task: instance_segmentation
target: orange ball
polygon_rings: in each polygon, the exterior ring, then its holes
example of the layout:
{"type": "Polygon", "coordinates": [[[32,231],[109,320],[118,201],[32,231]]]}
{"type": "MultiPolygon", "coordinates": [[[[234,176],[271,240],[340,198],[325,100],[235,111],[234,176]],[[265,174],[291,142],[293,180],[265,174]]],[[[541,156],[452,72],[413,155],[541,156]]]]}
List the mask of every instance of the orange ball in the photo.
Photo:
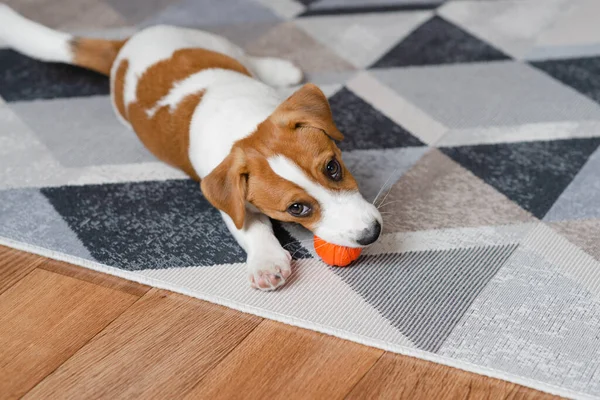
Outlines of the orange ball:
{"type": "Polygon", "coordinates": [[[316,252],[324,262],[332,266],[344,267],[349,265],[359,257],[362,251],[362,248],[352,248],[329,243],[314,235],[314,247],[316,252]]]}

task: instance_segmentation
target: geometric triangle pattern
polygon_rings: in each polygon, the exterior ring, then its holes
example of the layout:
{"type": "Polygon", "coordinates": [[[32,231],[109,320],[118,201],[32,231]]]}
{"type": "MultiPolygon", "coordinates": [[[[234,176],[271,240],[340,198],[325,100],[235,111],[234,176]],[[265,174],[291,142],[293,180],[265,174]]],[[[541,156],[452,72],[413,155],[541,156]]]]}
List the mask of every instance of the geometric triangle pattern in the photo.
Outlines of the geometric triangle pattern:
{"type": "Polygon", "coordinates": [[[436,149],[432,149],[416,162],[391,188],[387,197],[393,200],[383,202],[381,209],[386,217],[386,224],[384,228],[387,232],[425,231],[441,229],[488,226],[498,226],[535,220],[529,213],[471,172],[436,149]]]}
{"type": "Polygon", "coordinates": [[[421,141],[412,135],[405,129],[395,123],[355,94],[347,88],[342,88],[330,98],[330,104],[337,127],[349,137],[340,143],[341,150],[348,150],[381,148],[381,149],[424,145],[421,141]]]}
{"type": "MultiPolygon", "coordinates": [[[[159,269],[172,267],[212,265],[243,262],[246,256],[230,235],[221,220],[221,214],[207,202],[198,190],[196,182],[189,180],[174,180],[162,182],[134,182],[122,184],[74,186],[41,189],[41,193],[62,217],[93,257],[100,262],[127,270],[159,269]]],[[[296,245],[287,232],[278,224],[276,230],[282,244],[299,258],[309,257],[307,251],[296,245]]]]}
{"type": "MultiPolygon", "coordinates": [[[[383,216],[383,235],[346,269],[327,267],[314,252],[313,234],[299,226],[272,221],[276,238],[293,256],[292,275],[282,289],[268,295],[251,289],[247,283],[246,257],[196,183],[152,156],[132,132],[117,121],[110,101],[108,79],[95,73],[70,66],[35,61],[0,45],[0,244],[13,246],[321,332],[513,381],[570,398],[600,397],[600,206],[600,29],[594,18],[600,8],[595,0],[546,0],[542,8],[537,0],[373,0],[151,0],[90,0],[84,8],[75,0],[10,0],[10,4],[32,19],[81,34],[114,38],[158,22],[201,28],[229,38],[252,55],[288,58],[303,70],[306,81],[320,85],[328,97],[336,125],[346,138],[339,143],[345,164],[354,175],[364,197],[378,207],[383,216]]],[[[296,88],[282,88],[282,98],[296,88]]]]}
{"type": "Polygon", "coordinates": [[[106,264],[129,270],[165,268],[176,266],[194,266],[241,262],[245,260],[244,253],[227,233],[226,227],[220,222],[221,214],[206,201],[198,190],[196,183],[190,180],[176,180],[163,182],[138,182],[104,185],[69,186],[41,189],[42,193],[71,228],[96,260],[106,264]],[[219,246],[210,244],[214,241],[219,241],[219,246]]]}
{"type": "Polygon", "coordinates": [[[583,167],[560,196],[546,215],[544,221],[574,221],[597,220],[600,216],[600,208],[595,205],[600,203],[600,180],[598,180],[598,171],[600,171],[600,150],[596,150],[589,158],[583,167]]]}
{"type": "Polygon", "coordinates": [[[555,27],[556,22],[564,17],[569,5],[569,0],[544,0],[544,7],[539,7],[538,1],[455,1],[447,2],[437,9],[437,14],[455,25],[517,59],[523,59],[539,44],[535,42],[540,38],[547,38],[544,32],[555,27]]]}
{"type": "Polygon", "coordinates": [[[466,146],[442,148],[441,150],[455,161],[541,220],[560,195],[581,169],[591,155],[600,146],[600,138],[492,144],[486,145],[466,146]],[[551,164],[546,160],[552,160],[551,164]]]}
{"type": "Polygon", "coordinates": [[[359,14],[340,14],[324,16],[304,17],[296,20],[295,24],[318,41],[326,45],[336,43],[333,49],[336,53],[357,67],[364,68],[370,65],[388,51],[404,37],[425,21],[432,16],[432,11],[402,12],[394,12],[359,14]]]}
{"type": "Polygon", "coordinates": [[[509,59],[509,57],[497,49],[473,36],[440,17],[435,16],[416,29],[380,59],[373,64],[372,68],[382,68],[431,65],[489,61],[493,61],[509,59]]]}
{"type": "MultiPolygon", "coordinates": [[[[577,389],[577,393],[570,393],[569,398],[598,398],[594,395],[584,396],[582,392],[597,394],[600,387],[597,370],[588,370],[584,367],[600,357],[600,347],[588,346],[589,340],[578,341],[582,338],[590,338],[597,335],[600,318],[600,302],[594,300],[595,294],[578,283],[569,269],[575,266],[574,257],[584,255],[568,252],[568,244],[555,232],[547,228],[532,231],[528,240],[539,242],[519,246],[505,264],[483,290],[438,352],[453,359],[457,357],[488,368],[511,360],[510,370],[536,381],[550,381],[577,389]],[[536,368],[534,364],[539,351],[546,353],[544,368],[536,368]],[[549,261],[544,253],[569,254],[564,260],[549,261]],[[573,375],[581,383],[573,385],[565,383],[573,375]],[[538,244],[545,239],[548,246],[545,250],[538,244]],[[507,354],[521,353],[520,357],[513,359],[507,354]],[[570,335],[577,336],[576,340],[569,340],[570,335]],[[557,321],[562,321],[560,327],[553,324],[557,321]],[[542,350],[537,343],[545,343],[542,350]],[[589,383],[584,387],[580,385],[584,381],[589,383]],[[529,335],[534,331],[535,339],[529,335]],[[465,340],[469,342],[469,346],[464,345],[465,340]],[[552,378],[556,373],[560,378],[552,378]]],[[[590,259],[590,266],[592,270],[597,262],[590,259]]]]}
{"type": "Polygon", "coordinates": [[[600,223],[599,219],[583,219],[577,220],[559,221],[550,223],[550,226],[572,243],[578,246],[591,256],[600,262],[600,242],[597,240],[600,235],[600,223]]]}
{"type": "Polygon", "coordinates": [[[154,161],[155,157],[148,153],[136,136],[128,134],[129,130],[113,117],[114,113],[108,96],[78,96],[77,101],[73,101],[69,98],[56,98],[42,102],[19,102],[11,104],[13,110],[20,120],[32,127],[34,132],[39,132],[37,138],[52,154],[55,159],[63,166],[74,168],[87,166],[127,164],[154,161]],[[108,141],[112,142],[119,151],[107,148],[102,145],[108,141]],[[71,117],[75,114],[80,115],[76,120],[71,117]],[[74,146],[79,151],[73,151],[74,146]]]}
{"type": "MultiPolygon", "coordinates": [[[[600,3],[594,0],[549,0],[544,3],[545,9],[554,14],[553,18],[547,18],[547,26],[535,36],[535,45],[526,55],[527,60],[540,60],[564,58],[574,58],[591,57],[600,55],[600,28],[592,16],[600,14],[600,3]]],[[[531,11],[539,4],[532,4],[531,11]]],[[[531,31],[527,27],[525,31],[531,31]]]]}
{"type": "Polygon", "coordinates": [[[308,6],[307,10],[300,16],[346,15],[358,14],[387,13],[398,11],[412,11],[431,10],[435,9],[442,4],[445,0],[376,0],[368,2],[360,0],[299,0],[308,6]]]}
{"type": "MultiPolygon", "coordinates": [[[[482,131],[487,128],[504,127],[526,127],[536,123],[564,121],[568,122],[600,121],[600,108],[597,103],[526,63],[510,61],[468,63],[421,67],[373,69],[369,71],[371,75],[432,118],[447,127],[454,129],[478,129],[482,131]]],[[[545,135],[539,135],[538,139],[543,139],[545,135]]]]}
{"type": "Polygon", "coordinates": [[[571,59],[551,60],[547,60],[535,62],[531,62],[532,65],[538,68],[554,78],[571,87],[595,101],[600,103],[600,56],[595,57],[591,57],[571,59]]]}
{"type": "MultiPolygon", "coordinates": [[[[385,149],[377,149],[344,151],[343,156],[343,160],[349,170],[353,171],[354,176],[360,185],[359,187],[361,192],[367,201],[374,202],[378,195],[387,194],[389,189],[408,171],[412,169],[415,164],[422,159],[423,155],[431,149],[424,146],[420,147],[404,147],[385,149]],[[372,167],[376,165],[376,170],[372,167]]],[[[383,212],[383,203],[378,204],[383,212]]],[[[389,217],[387,223],[391,223],[389,217]]]]}
{"type": "Polygon", "coordinates": [[[0,95],[6,102],[29,101],[40,99],[67,98],[86,96],[103,95],[109,94],[109,82],[106,77],[95,72],[63,64],[45,63],[24,56],[12,50],[0,49],[0,95]]]}
{"type": "Polygon", "coordinates": [[[258,38],[247,45],[246,50],[250,53],[260,56],[273,57],[283,57],[294,62],[303,70],[305,74],[320,74],[355,70],[354,66],[335,53],[332,49],[316,40],[310,35],[298,27],[293,22],[290,21],[281,23],[258,38]]]}
{"type": "Polygon", "coordinates": [[[170,5],[162,10],[158,13],[144,21],[143,26],[162,24],[176,24],[196,28],[206,28],[211,26],[254,23],[259,22],[273,21],[278,22],[282,20],[269,8],[264,6],[257,2],[253,2],[241,0],[219,0],[219,7],[214,7],[213,0],[183,0],[179,1],[172,1],[170,5]]]}
{"type": "Polygon", "coordinates": [[[336,273],[346,282],[370,302],[404,334],[421,348],[430,351],[437,351],[485,285],[496,273],[518,246],[514,245],[417,252],[408,252],[401,255],[386,255],[368,256],[358,268],[335,269],[336,273]],[[386,271],[387,279],[381,283],[377,278],[378,271],[386,271]],[[446,276],[445,280],[431,279],[435,276],[446,276]],[[487,268],[479,268],[484,263],[487,268]],[[394,302],[387,301],[394,297],[394,302]]]}

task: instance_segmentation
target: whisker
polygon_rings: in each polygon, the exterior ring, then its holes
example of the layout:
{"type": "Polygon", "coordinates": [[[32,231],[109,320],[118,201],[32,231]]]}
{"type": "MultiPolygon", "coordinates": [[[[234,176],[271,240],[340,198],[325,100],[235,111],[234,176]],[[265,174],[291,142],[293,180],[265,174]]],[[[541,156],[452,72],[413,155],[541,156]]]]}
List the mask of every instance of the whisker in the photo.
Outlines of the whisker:
{"type": "Polygon", "coordinates": [[[304,249],[300,248],[302,249],[298,249],[295,251],[294,252],[291,256],[292,258],[293,259],[296,254],[302,250],[306,250],[304,249]]]}
{"type": "Polygon", "coordinates": [[[378,210],[383,207],[387,206],[391,204],[393,204],[404,201],[405,200],[392,200],[394,201],[390,201],[382,204],[377,207],[378,209],[378,210]]]}
{"type": "Polygon", "coordinates": [[[287,250],[292,250],[287,247],[290,246],[295,245],[299,245],[300,248],[296,249],[291,255],[292,259],[298,252],[303,251],[311,251],[308,249],[309,245],[313,242],[313,239],[305,239],[303,240],[295,240],[284,245],[282,247],[287,250]]]}
{"type": "Polygon", "coordinates": [[[314,248],[315,250],[315,251],[329,244],[330,243],[323,243],[318,246],[314,248]]]}
{"type": "Polygon", "coordinates": [[[388,228],[399,230],[403,230],[402,231],[406,229],[406,227],[399,223],[393,222],[385,222],[384,220],[385,227],[388,228]]]}
{"type": "Polygon", "coordinates": [[[297,244],[307,244],[312,242],[314,240],[312,239],[305,239],[303,240],[294,240],[288,243],[283,246],[284,248],[287,246],[297,244]]]}
{"type": "Polygon", "coordinates": [[[305,244],[309,243],[313,241],[311,238],[310,240],[306,240],[298,241],[297,240],[293,241],[290,242],[285,245],[284,246],[284,247],[289,245],[298,244],[305,244]]]}
{"type": "MultiPolygon", "coordinates": [[[[376,203],[379,197],[384,189],[387,185],[389,181],[394,175],[398,170],[398,168],[396,168],[389,176],[380,189],[377,194],[375,198],[372,203],[374,205],[376,205],[376,203]]],[[[390,189],[391,191],[391,188],[390,189]]],[[[388,192],[389,194],[389,191],[388,192]]]]}
{"type": "Polygon", "coordinates": [[[378,208],[382,207],[390,193],[392,192],[392,188],[390,187],[388,191],[387,191],[385,195],[379,204],[379,205],[375,206],[378,208]]]}

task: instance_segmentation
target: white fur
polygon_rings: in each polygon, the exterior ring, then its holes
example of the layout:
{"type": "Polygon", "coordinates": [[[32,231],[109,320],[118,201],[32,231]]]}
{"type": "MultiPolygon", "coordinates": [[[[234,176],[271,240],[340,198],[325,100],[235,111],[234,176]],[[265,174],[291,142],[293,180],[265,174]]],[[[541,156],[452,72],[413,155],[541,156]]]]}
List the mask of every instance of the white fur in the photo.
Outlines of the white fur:
{"type": "MultiPolygon", "coordinates": [[[[190,128],[189,157],[194,169],[201,178],[205,177],[227,157],[234,143],[252,134],[260,123],[269,117],[283,99],[276,90],[259,81],[233,71],[221,70],[207,70],[195,74],[179,84],[159,103],[174,106],[188,94],[204,89],[206,90],[192,117],[190,128]]],[[[273,290],[284,284],[286,279],[291,273],[291,258],[288,252],[283,249],[274,235],[270,221],[266,216],[256,212],[248,207],[243,228],[238,230],[228,214],[222,213],[223,219],[237,241],[247,253],[247,265],[250,283],[254,287],[261,290],[273,290]]]]}
{"type": "MultiPolygon", "coordinates": [[[[250,82],[246,76],[230,70],[216,69],[209,69],[191,75],[181,81],[175,83],[169,93],[158,101],[155,106],[147,111],[148,116],[152,117],[157,110],[164,106],[169,106],[171,111],[175,110],[180,102],[187,96],[209,88],[221,85],[225,85],[230,88],[235,84],[241,87],[247,87],[250,82]]],[[[294,70],[290,69],[286,74],[275,74],[270,77],[272,83],[276,81],[281,84],[287,84],[283,82],[291,81],[293,85],[302,79],[302,73],[298,76],[294,70]]],[[[269,97],[281,101],[281,97],[276,95],[274,91],[263,87],[268,93],[269,97]]],[[[278,61],[290,63],[284,60],[276,60],[272,62],[278,61]]],[[[292,67],[299,71],[293,64],[289,63],[292,67]]],[[[249,94],[254,95],[254,91],[249,94]]],[[[272,107],[267,108],[272,111],[272,107]]]]}
{"type": "Polygon", "coordinates": [[[221,53],[237,59],[243,57],[243,50],[221,37],[207,32],[196,30],[163,25],[158,25],[143,30],[133,35],[123,47],[116,59],[111,72],[113,78],[122,59],[128,59],[129,65],[125,80],[124,101],[126,106],[136,100],[136,91],[139,78],[150,66],[162,60],[170,58],[175,51],[187,48],[201,48],[221,53]]]}
{"type": "MultiPolygon", "coordinates": [[[[203,48],[224,54],[236,59],[264,83],[237,72],[219,69],[204,70],[175,83],[166,96],[161,99],[147,112],[151,116],[160,106],[169,106],[172,110],[188,95],[204,90],[204,95],[190,122],[190,138],[189,155],[192,164],[199,177],[205,177],[228,155],[233,144],[253,133],[259,124],[270,115],[284,99],[275,89],[267,85],[296,85],[302,80],[302,72],[289,61],[272,58],[249,57],[239,48],[225,39],[207,32],[168,26],[155,26],[139,32],[132,36],[119,52],[111,70],[111,82],[115,82],[115,75],[121,60],[127,60],[129,65],[124,82],[124,100],[126,107],[136,100],[137,87],[140,76],[157,62],[170,58],[176,50],[188,48],[203,48]]],[[[228,215],[222,214],[225,222],[238,242],[247,252],[249,277],[253,286],[263,290],[272,290],[282,285],[291,273],[289,252],[283,249],[274,235],[269,218],[248,207],[243,228],[238,230],[228,215]]],[[[273,159],[273,169],[291,181],[298,182],[320,201],[325,211],[317,234],[334,243],[355,245],[350,236],[346,237],[341,233],[362,228],[367,219],[365,211],[371,206],[357,193],[333,195],[307,179],[302,179],[291,161],[283,159],[273,159]],[[360,217],[349,216],[357,211],[360,217]]],[[[0,4],[0,37],[17,50],[32,57],[42,60],[72,63],[73,59],[69,43],[73,36],[49,29],[22,17],[6,6],[0,4]]],[[[127,125],[129,124],[116,112],[117,116],[127,125]]]]}
{"type": "Polygon", "coordinates": [[[246,57],[247,63],[250,63],[250,70],[261,80],[269,85],[277,87],[282,87],[295,85],[301,82],[303,78],[303,72],[291,62],[287,60],[269,57],[246,57]]]}
{"type": "Polygon", "coordinates": [[[0,38],[4,41],[11,47],[20,52],[28,56],[42,61],[72,63],[73,55],[70,46],[71,35],[53,30],[23,17],[4,4],[0,4],[0,38]]]}
{"type": "Polygon", "coordinates": [[[158,109],[165,106],[169,107],[170,111],[174,111],[182,100],[189,95],[205,90],[210,86],[227,83],[231,80],[235,80],[239,76],[235,71],[231,71],[219,69],[209,69],[193,74],[182,80],[175,83],[169,92],[157,102],[155,106],[147,111],[148,116],[152,117],[158,109]]]}
{"type": "MultiPolygon", "coordinates": [[[[298,84],[302,79],[302,71],[289,61],[275,58],[251,57],[246,55],[243,50],[226,39],[208,32],[184,28],[163,25],[159,25],[142,30],[131,37],[118,54],[111,71],[111,82],[114,82],[114,78],[121,61],[127,59],[129,64],[125,78],[123,99],[126,107],[136,100],[136,91],[140,76],[150,67],[158,62],[170,58],[175,51],[188,48],[201,48],[224,54],[237,60],[253,74],[266,83],[275,86],[285,86],[298,84]]],[[[209,87],[209,83],[213,87],[226,82],[228,78],[241,75],[229,70],[214,69],[200,72],[175,83],[171,91],[152,108],[146,112],[151,116],[163,105],[170,105],[172,109],[187,95],[209,87]],[[226,77],[222,79],[221,74],[226,72],[226,77]],[[216,78],[215,82],[211,82],[212,78],[216,78]]],[[[118,113],[117,114],[123,123],[129,125],[118,113]]]]}
{"type": "Polygon", "coordinates": [[[210,84],[194,114],[191,121],[189,152],[191,161],[200,178],[207,175],[229,154],[233,143],[248,136],[254,132],[259,124],[267,118],[276,108],[283,101],[277,91],[263,83],[241,74],[236,74],[229,71],[215,71],[215,75],[220,77],[215,84],[210,84]]]}
{"type": "MultiPolygon", "coordinates": [[[[151,116],[161,107],[168,105],[172,111],[186,96],[204,90],[202,100],[194,112],[190,125],[189,157],[195,171],[201,178],[206,176],[227,157],[234,143],[252,134],[260,123],[266,119],[284,99],[276,90],[264,83],[235,71],[219,69],[209,69],[193,74],[174,84],[169,93],[146,112],[151,116]]],[[[133,36],[122,48],[112,68],[113,82],[120,60],[128,59],[129,67],[125,79],[124,101],[126,105],[135,101],[139,77],[152,65],[171,56],[176,50],[187,48],[202,48],[222,53],[236,59],[255,75],[274,85],[297,84],[303,79],[300,70],[292,64],[283,60],[247,57],[241,49],[222,38],[205,32],[166,26],[157,26],[145,30],[133,36]]],[[[272,290],[284,284],[291,271],[289,253],[283,249],[273,234],[270,222],[266,216],[248,211],[243,229],[238,230],[227,215],[223,213],[223,219],[238,242],[248,253],[247,263],[251,285],[262,290],[272,290]]]]}
{"type": "Polygon", "coordinates": [[[273,171],[283,178],[298,185],[318,201],[321,208],[321,219],[313,233],[328,242],[344,246],[356,247],[360,246],[357,242],[365,230],[369,229],[375,221],[382,222],[381,216],[375,206],[365,200],[358,191],[332,191],[318,184],[308,177],[298,165],[287,157],[281,155],[269,158],[268,162],[273,171]]]}
{"type": "Polygon", "coordinates": [[[302,78],[302,73],[298,68],[288,61],[274,58],[247,57],[243,50],[226,39],[208,32],[164,25],[159,25],[144,29],[131,37],[121,50],[113,66],[111,73],[113,79],[121,60],[128,59],[129,65],[125,80],[124,101],[126,106],[136,100],[136,89],[139,78],[149,67],[162,60],[170,58],[175,51],[188,48],[200,48],[224,54],[237,60],[249,70],[267,83],[277,86],[284,85],[293,85],[299,83],[302,78]]]}
{"type": "Polygon", "coordinates": [[[283,249],[273,233],[271,222],[265,215],[248,210],[246,215],[243,229],[238,230],[229,216],[222,212],[222,216],[228,228],[242,248],[246,251],[247,255],[248,278],[252,286],[258,289],[267,291],[276,289],[284,284],[286,280],[291,274],[291,256],[289,252],[283,249]],[[264,285],[258,285],[260,278],[264,281],[264,285]],[[275,280],[275,284],[270,280],[275,280]]]}

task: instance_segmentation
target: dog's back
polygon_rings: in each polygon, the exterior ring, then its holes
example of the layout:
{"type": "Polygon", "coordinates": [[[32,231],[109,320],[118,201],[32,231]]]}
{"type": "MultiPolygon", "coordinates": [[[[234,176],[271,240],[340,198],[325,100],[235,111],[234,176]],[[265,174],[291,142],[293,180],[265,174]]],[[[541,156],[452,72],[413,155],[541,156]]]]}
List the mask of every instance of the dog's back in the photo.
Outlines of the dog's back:
{"type": "Polygon", "coordinates": [[[350,247],[365,246],[376,241],[381,232],[381,214],[360,195],[356,181],[343,165],[340,151],[334,141],[344,138],[335,125],[327,98],[317,86],[308,83],[285,99],[272,86],[288,86],[300,83],[303,73],[289,61],[276,58],[251,56],[225,39],[206,32],[166,26],[148,28],[123,41],[115,41],[81,38],[49,29],[26,19],[5,6],[0,6],[0,37],[16,50],[37,59],[78,65],[110,76],[112,101],[118,117],[135,131],[147,148],[162,160],[201,180],[201,188],[207,200],[221,211],[226,224],[242,247],[248,252],[249,278],[252,286],[265,290],[272,290],[282,285],[290,274],[290,256],[275,238],[268,217],[284,221],[300,223],[328,242],[350,247]]]}
{"type": "MultiPolygon", "coordinates": [[[[71,64],[93,70],[110,77],[111,87],[111,97],[117,117],[134,131],[147,148],[158,158],[182,170],[195,179],[200,179],[198,168],[193,166],[189,156],[191,119],[207,88],[226,83],[256,86],[248,77],[252,76],[252,60],[244,55],[243,50],[221,37],[204,31],[161,25],[147,28],[124,40],[108,40],[84,38],[53,30],[23,17],[5,5],[0,4],[0,37],[16,50],[38,60],[71,64]]],[[[215,161],[208,164],[207,172],[225,156],[215,149],[215,161]]],[[[227,152],[233,141],[222,140],[227,152]]]]}

